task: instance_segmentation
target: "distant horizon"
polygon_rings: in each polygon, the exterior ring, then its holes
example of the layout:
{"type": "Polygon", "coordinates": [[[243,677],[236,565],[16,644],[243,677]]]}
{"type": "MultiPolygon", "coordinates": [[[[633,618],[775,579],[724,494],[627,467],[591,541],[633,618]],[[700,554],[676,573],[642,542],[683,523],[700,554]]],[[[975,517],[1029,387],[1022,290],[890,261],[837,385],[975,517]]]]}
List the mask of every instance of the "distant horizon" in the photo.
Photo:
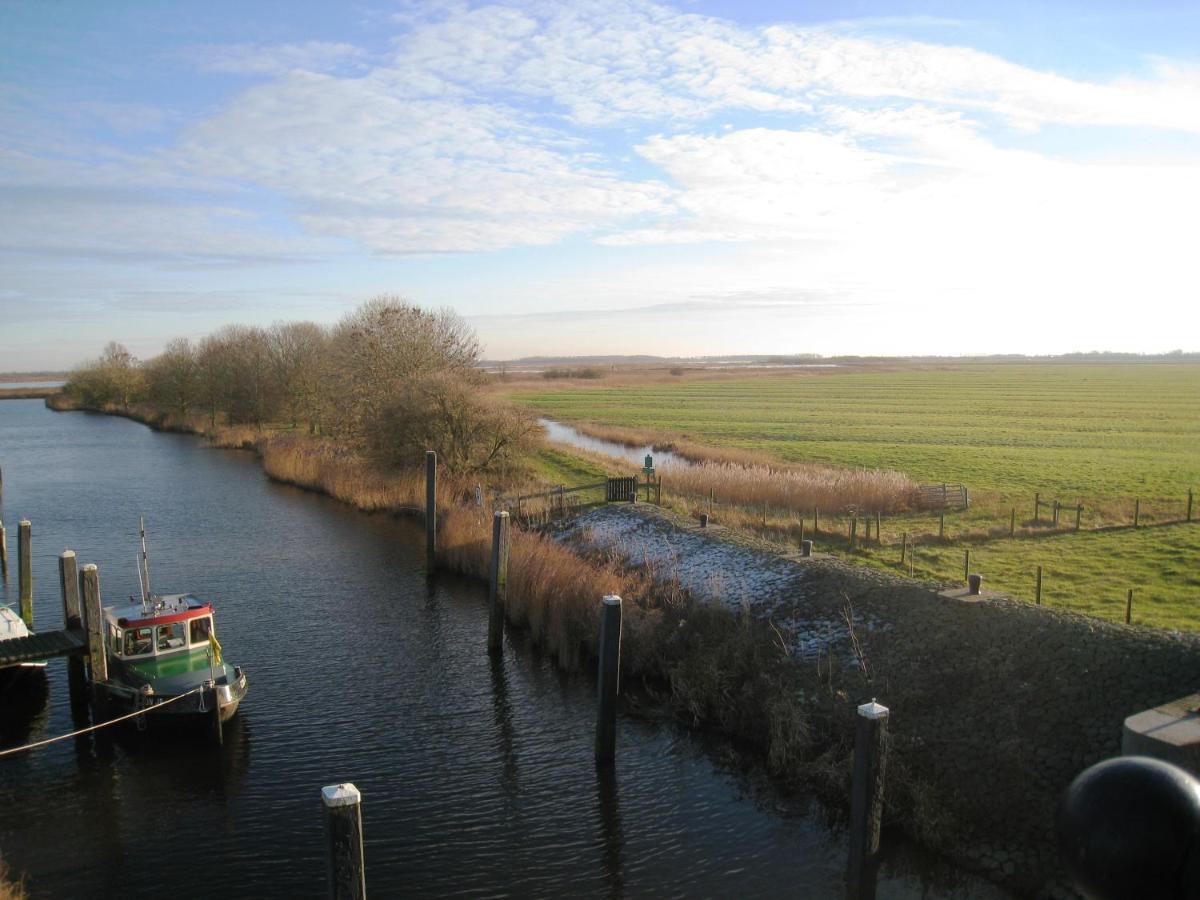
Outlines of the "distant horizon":
{"type": "Polygon", "coordinates": [[[367,0],[350,8],[277,0],[183,0],[168,7],[120,1],[108,4],[9,4],[0,38],[0,365],[10,369],[71,368],[114,339],[145,359],[176,337],[198,339],[223,324],[307,320],[330,325],[373,295],[398,294],[425,308],[451,307],[475,328],[490,359],[559,354],[781,355],[800,345],[822,355],[1056,354],[1119,346],[1135,353],[1166,353],[1200,328],[1191,217],[1200,204],[1200,5],[1171,3],[956,3],[950,16],[941,0],[866,0],[853,4],[730,3],[726,0],[598,0],[579,6],[520,0],[403,3],[367,0]]]}

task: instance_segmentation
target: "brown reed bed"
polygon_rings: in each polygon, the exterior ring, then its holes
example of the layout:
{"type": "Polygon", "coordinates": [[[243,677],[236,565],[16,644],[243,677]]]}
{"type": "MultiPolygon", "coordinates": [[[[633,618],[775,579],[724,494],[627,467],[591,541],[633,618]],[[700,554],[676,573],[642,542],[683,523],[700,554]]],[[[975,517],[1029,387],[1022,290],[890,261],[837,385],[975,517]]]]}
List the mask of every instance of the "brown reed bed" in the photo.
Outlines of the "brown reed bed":
{"type": "Polygon", "coordinates": [[[14,880],[5,861],[0,857],[0,900],[26,900],[27,896],[24,876],[14,880]]]}

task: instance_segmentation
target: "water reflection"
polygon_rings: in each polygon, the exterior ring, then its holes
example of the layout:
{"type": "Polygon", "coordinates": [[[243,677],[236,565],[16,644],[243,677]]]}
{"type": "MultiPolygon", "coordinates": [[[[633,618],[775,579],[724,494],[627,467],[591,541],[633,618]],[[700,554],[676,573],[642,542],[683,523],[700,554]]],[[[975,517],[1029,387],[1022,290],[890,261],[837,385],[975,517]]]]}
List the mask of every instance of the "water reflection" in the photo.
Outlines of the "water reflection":
{"type": "Polygon", "coordinates": [[[617,777],[614,766],[596,766],[597,809],[601,836],[603,843],[603,864],[610,897],[621,897],[624,893],[623,863],[624,837],[621,824],[617,777]]]}

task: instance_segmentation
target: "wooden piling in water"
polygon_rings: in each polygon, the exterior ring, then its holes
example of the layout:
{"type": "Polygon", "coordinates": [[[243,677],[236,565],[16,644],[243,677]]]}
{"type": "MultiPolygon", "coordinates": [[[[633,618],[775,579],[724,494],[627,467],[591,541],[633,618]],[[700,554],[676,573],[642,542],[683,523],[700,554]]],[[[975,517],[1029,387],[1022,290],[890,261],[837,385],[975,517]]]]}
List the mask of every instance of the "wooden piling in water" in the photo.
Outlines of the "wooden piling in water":
{"type": "Polygon", "coordinates": [[[30,630],[34,628],[33,617],[31,551],[31,524],[29,520],[21,519],[18,526],[19,609],[21,618],[30,630]]]}
{"type": "Polygon", "coordinates": [[[616,709],[619,688],[620,648],[622,625],[622,599],[614,594],[602,598],[602,614],[599,650],[598,705],[595,745],[595,757],[597,766],[611,764],[615,761],[616,709]]]}
{"type": "Polygon", "coordinates": [[[219,747],[223,746],[223,726],[221,718],[218,690],[215,681],[209,681],[207,685],[206,693],[209,704],[209,732],[213,743],[219,747]]]}
{"type": "Polygon", "coordinates": [[[80,573],[83,617],[88,639],[88,660],[92,689],[92,699],[94,703],[98,700],[98,687],[108,680],[107,662],[104,638],[104,628],[98,568],[95,564],[85,564],[80,573]]]}
{"type": "Polygon", "coordinates": [[[856,725],[854,761],[851,792],[851,815],[847,880],[847,899],[854,900],[873,896],[879,848],[884,785],[887,757],[887,730],[888,708],[874,701],[858,706],[856,725]]]}
{"type": "Polygon", "coordinates": [[[505,511],[497,511],[493,516],[492,546],[489,587],[488,651],[494,653],[502,652],[509,553],[509,514],[505,511]]]}
{"type": "MultiPolygon", "coordinates": [[[[63,623],[65,629],[78,629],[82,627],[82,607],[80,597],[80,584],[75,551],[67,549],[60,554],[59,560],[60,583],[63,608],[63,623]]],[[[83,660],[77,655],[71,655],[67,660],[68,674],[68,686],[70,702],[73,707],[85,704],[87,700],[83,660]]]]}
{"type": "Polygon", "coordinates": [[[1127,591],[1127,594],[1125,616],[1125,624],[1131,624],[1131,617],[1133,597],[1133,590],[1132,588],[1127,591]]]}
{"type": "Polygon", "coordinates": [[[1041,565],[1038,565],[1036,571],[1035,602],[1037,605],[1041,605],[1042,599],[1042,582],[1043,570],[1041,565]]]}
{"type": "Polygon", "coordinates": [[[432,574],[436,568],[436,501],[437,461],[436,452],[429,449],[426,453],[426,499],[425,516],[427,573],[432,574]]]}
{"type": "Polygon", "coordinates": [[[365,900],[366,895],[361,808],[361,793],[351,782],[323,787],[321,791],[323,804],[326,812],[326,823],[329,845],[329,897],[333,900],[365,900]]]}

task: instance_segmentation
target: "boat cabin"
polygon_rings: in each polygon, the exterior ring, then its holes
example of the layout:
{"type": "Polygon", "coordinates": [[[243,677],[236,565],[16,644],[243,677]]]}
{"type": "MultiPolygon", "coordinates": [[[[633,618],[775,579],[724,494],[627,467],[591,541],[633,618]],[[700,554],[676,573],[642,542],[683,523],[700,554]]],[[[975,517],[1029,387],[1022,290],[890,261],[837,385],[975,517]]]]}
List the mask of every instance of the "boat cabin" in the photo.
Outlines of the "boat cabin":
{"type": "Polygon", "coordinates": [[[143,604],[139,597],[131,597],[128,603],[106,607],[104,611],[110,653],[127,660],[152,658],[210,648],[213,631],[212,606],[189,594],[155,596],[148,604],[143,604]]]}

